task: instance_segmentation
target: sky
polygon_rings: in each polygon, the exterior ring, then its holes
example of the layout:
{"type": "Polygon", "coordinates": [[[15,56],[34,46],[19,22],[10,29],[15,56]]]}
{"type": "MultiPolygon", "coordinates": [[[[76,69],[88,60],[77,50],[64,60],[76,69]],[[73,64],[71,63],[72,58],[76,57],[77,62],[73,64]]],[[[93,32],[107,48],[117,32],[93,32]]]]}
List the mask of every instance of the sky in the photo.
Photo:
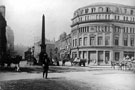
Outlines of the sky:
{"type": "Polygon", "coordinates": [[[64,32],[65,32],[68,34],[70,33],[71,29],[71,27],[70,27],[72,23],[71,20],[73,16],[74,11],[81,7],[83,7],[94,3],[105,2],[122,4],[126,5],[130,5],[135,6],[135,0],[0,0],[0,5],[5,5],[6,7],[6,18],[7,24],[12,28],[13,32],[14,30],[15,44],[29,45],[28,46],[32,45],[38,40],[40,40],[42,27],[42,15],[45,14],[45,22],[46,38],[50,40],[58,40],[60,34],[64,32]]]}

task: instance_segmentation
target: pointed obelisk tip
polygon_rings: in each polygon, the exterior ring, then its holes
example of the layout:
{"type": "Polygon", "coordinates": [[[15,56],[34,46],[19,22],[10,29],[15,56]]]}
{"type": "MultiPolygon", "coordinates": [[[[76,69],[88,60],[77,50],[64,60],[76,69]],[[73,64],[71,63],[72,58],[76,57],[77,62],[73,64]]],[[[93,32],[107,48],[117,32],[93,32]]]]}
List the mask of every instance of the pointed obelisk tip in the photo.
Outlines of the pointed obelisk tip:
{"type": "Polygon", "coordinates": [[[43,16],[44,18],[44,13],[43,16]]]}

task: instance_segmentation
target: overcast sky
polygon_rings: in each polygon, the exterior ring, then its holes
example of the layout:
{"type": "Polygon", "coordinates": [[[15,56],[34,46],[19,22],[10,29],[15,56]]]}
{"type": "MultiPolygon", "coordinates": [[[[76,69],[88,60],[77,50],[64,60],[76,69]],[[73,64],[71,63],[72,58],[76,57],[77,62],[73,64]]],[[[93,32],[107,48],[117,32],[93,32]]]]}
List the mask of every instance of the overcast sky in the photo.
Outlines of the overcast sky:
{"type": "Polygon", "coordinates": [[[55,40],[58,40],[59,35],[63,32],[65,32],[70,33],[71,29],[70,24],[71,26],[71,19],[73,16],[73,12],[77,9],[94,3],[101,2],[109,2],[122,4],[129,5],[134,5],[135,7],[135,0],[4,0],[0,0],[0,4],[6,6],[6,19],[9,26],[14,30],[15,38],[15,44],[32,45],[36,39],[36,37],[40,37],[41,33],[42,17],[43,14],[45,14],[46,36],[46,38],[52,40],[55,38],[55,40]]]}

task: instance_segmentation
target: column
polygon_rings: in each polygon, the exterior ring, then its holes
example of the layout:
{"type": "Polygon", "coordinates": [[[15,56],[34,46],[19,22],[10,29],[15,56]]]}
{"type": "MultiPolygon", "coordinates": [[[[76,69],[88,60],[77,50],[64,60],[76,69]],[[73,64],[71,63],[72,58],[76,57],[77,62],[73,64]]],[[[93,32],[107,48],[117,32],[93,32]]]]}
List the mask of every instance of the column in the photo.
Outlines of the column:
{"type": "Polygon", "coordinates": [[[95,45],[98,46],[98,34],[96,32],[95,41],[95,45]]]}
{"type": "Polygon", "coordinates": [[[89,55],[88,57],[89,53],[88,53],[89,51],[87,51],[87,62],[89,58],[89,55]]]}
{"type": "Polygon", "coordinates": [[[98,65],[98,50],[96,50],[96,65],[98,65]]]}
{"type": "Polygon", "coordinates": [[[130,35],[128,33],[128,46],[130,47],[131,46],[130,43],[130,35]]]}
{"type": "Polygon", "coordinates": [[[119,39],[120,37],[119,43],[120,41],[120,46],[123,46],[123,29],[121,29],[120,35],[119,39]]]}
{"type": "Polygon", "coordinates": [[[103,46],[105,46],[105,33],[103,33],[102,37],[103,35],[103,46]]]}
{"type": "Polygon", "coordinates": [[[122,50],[120,53],[120,59],[121,61],[124,57],[124,52],[122,50]]]}
{"type": "Polygon", "coordinates": [[[110,63],[111,65],[111,61],[115,60],[114,59],[114,53],[111,49],[110,54],[110,63]]]}
{"type": "Polygon", "coordinates": [[[103,64],[105,64],[105,49],[103,52],[103,64]]]}
{"type": "Polygon", "coordinates": [[[82,46],[84,46],[83,41],[84,43],[84,38],[82,34],[82,46]]]}
{"type": "Polygon", "coordinates": [[[110,29],[111,33],[110,34],[110,46],[113,46],[113,38],[114,40],[113,35],[113,27],[111,25],[110,29]]]}

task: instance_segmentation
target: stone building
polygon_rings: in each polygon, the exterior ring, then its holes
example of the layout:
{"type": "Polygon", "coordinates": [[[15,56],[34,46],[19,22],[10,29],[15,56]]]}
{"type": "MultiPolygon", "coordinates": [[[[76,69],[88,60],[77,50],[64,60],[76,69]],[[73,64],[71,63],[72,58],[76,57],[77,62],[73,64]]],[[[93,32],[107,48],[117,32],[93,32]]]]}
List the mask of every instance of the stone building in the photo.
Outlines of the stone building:
{"type": "Polygon", "coordinates": [[[71,48],[71,37],[69,33],[68,36],[65,32],[61,34],[58,41],[55,42],[55,47],[59,48],[58,49],[58,53],[60,54],[60,58],[61,58],[66,54],[64,53],[69,54],[70,54],[71,48]]]}
{"type": "Polygon", "coordinates": [[[134,6],[130,6],[118,4],[106,3],[99,3],[101,4],[96,3],[88,6],[82,7],[78,9],[75,11],[72,19],[71,32],[71,37],[72,45],[71,56],[74,57],[78,57],[83,58],[89,60],[91,64],[102,65],[109,65],[111,61],[116,60],[114,61],[119,61],[123,59],[123,57],[134,57],[135,55],[135,8],[134,6]]]}

